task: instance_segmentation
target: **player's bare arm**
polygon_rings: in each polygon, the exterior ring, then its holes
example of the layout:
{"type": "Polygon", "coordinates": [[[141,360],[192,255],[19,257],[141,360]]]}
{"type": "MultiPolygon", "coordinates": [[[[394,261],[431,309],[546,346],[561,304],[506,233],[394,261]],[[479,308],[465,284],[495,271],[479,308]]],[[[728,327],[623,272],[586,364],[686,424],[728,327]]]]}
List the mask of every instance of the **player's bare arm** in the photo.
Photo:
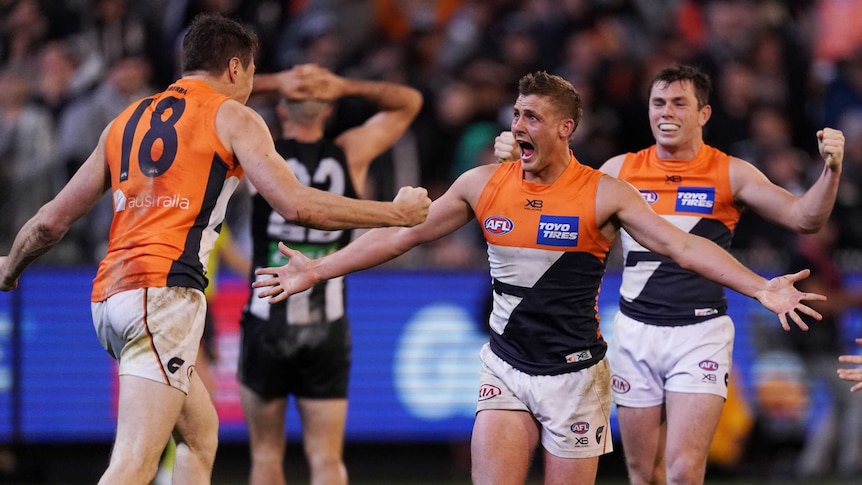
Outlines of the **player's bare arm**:
{"type": "Polygon", "coordinates": [[[66,185],[55,198],[44,205],[22,228],[18,233],[7,257],[0,258],[0,290],[9,291],[17,287],[18,277],[33,261],[56,245],[74,223],[86,214],[99,201],[110,186],[110,182],[104,150],[105,137],[110,124],[102,132],[98,145],[66,185]]]}
{"type": "Polygon", "coordinates": [[[278,212],[287,219],[307,226],[330,230],[368,227],[411,226],[422,222],[426,218],[430,201],[424,188],[402,188],[393,202],[366,201],[348,198],[302,185],[277,153],[270,132],[262,118],[251,109],[235,101],[225,101],[216,115],[216,129],[226,148],[232,151],[241,164],[251,183],[278,212]]]}
{"type": "Polygon", "coordinates": [[[747,296],[757,299],[764,307],[777,314],[783,328],[789,330],[788,316],[799,328],[808,329],[798,312],[806,314],[818,320],[822,318],[820,314],[801,302],[805,300],[824,300],[825,296],[813,293],[799,292],[793,284],[809,275],[808,270],[767,280],[751,271],[719,246],[708,239],[684,232],[654,212],[643,199],[638,191],[627,183],[606,175],[601,179],[597,196],[597,220],[606,221],[601,229],[607,237],[618,226],[622,227],[640,244],[655,253],[670,257],[683,268],[694,272],[747,296]]]}
{"type": "Polygon", "coordinates": [[[748,207],[769,221],[779,224],[797,232],[810,233],[818,231],[828,218],[834,205],[841,174],[844,152],[844,136],[841,131],[829,128],[825,128],[817,132],[819,150],[824,162],[823,170],[818,178],[802,197],[795,196],[783,188],[774,184],[759,170],[749,163],[737,158],[731,158],[730,174],[735,200],[742,206],[748,207]]]}
{"type": "Polygon", "coordinates": [[[288,264],[280,267],[269,267],[256,270],[256,275],[271,275],[270,279],[260,279],[252,285],[256,288],[269,288],[259,294],[259,298],[272,298],[268,301],[272,304],[282,301],[291,295],[309,288],[318,282],[369,268],[393,259],[418,245],[432,241],[449,234],[471,221],[474,217],[473,209],[481,191],[494,171],[494,166],[485,165],[470,170],[461,175],[445,193],[431,204],[427,220],[421,224],[407,228],[381,228],[368,231],[343,249],[322,258],[312,260],[280,243],[279,250],[291,259],[288,264]]]}

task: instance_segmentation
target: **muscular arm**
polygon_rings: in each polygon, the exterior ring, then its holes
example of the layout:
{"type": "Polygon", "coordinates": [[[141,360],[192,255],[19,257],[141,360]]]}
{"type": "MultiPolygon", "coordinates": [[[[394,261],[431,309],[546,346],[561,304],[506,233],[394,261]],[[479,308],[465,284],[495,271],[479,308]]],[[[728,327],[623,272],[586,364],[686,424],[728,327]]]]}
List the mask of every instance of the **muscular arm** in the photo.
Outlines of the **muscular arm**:
{"type": "MultiPolygon", "coordinates": [[[[808,270],[792,275],[787,275],[768,280],[754,273],[715,243],[705,238],[684,232],[654,212],[631,185],[607,175],[600,182],[598,194],[598,220],[621,226],[639,243],[651,251],[671,258],[683,268],[694,272],[745,295],[756,299],[768,309],[778,314],[783,327],[788,331],[787,314],[801,328],[808,329],[796,312],[800,311],[819,320],[821,315],[799,301],[804,300],[819,300],[825,298],[815,294],[802,293],[793,288],[793,283],[807,276],[808,270]]],[[[608,227],[602,227],[607,236],[608,227]]]]}
{"type": "Polygon", "coordinates": [[[322,67],[311,64],[304,64],[278,73],[255,75],[254,91],[277,91],[280,96],[287,99],[313,99],[331,102],[344,97],[359,97],[375,105],[379,110],[362,124],[344,131],[334,141],[345,152],[354,185],[360,190],[364,187],[368,169],[373,160],[392,146],[404,133],[418,114],[423,102],[422,94],[412,87],[390,82],[357,80],[339,76],[322,67]]]}
{"type": "Polygon", "coordinates": [[[0,290],[7,291],[15,288],[20,275],[31,263],[58,243],[73,224],[89,211],[102,197],[110,184],[104,149],[105,138],[108,128],[102,132],[98,145],[80,168],[55,198],[42,206],[36,214],[24,224],[16,236],[8,256],[0,258],[0,290]]]}
{"type": "Polygon", "coordinates": [[[216,128],[221,139],[239,160],[250,181],[272,207],[288,220],[310,227],[330,230],[368,227],[409,226],[422,222],[427,214],[427,208],[430,203],[424,189],[402,189],[394,202],[363,201],[344,197],[302,185],[276,151],[269,130],[260,116],[252,110],[234,101],[226,101],[219,110],[216,119],[216,128]]]}
{"type": "Polygon", "coordinates": [[[420,92],[408,86],[385,82],[364,81],[340,78],[341,96],[358,96],[376,105],[381,110],[369,118],[361,125],[345,131],[334,140],[344,151],[356,185],[362,187],[369,166],[374,159],[392,146],[406,131],[420,110],[423,101],[420,92]]]}
{"type": "Polygon", "coordinates": [[[482,166],[470,170],[457,179],[446,193],[432,203],[427,220],[421,224],[408,228],[384,228],[370,230],[341,250],[319,259],[310,260],[297,251],[292,250],[281,244],[280,249],[291,260],[286,266],[256,270],[258,275],[272,275],[271,279],[262,279],[254,283],[253,287],[271,287],[258,296],[263,297],[273,297],[269,303],[276,303],[321,281],[372,267],[393,259],[418,245],[432,241],[451,233],[468,223],[474,216],[473,209],[479,194],[493,171],[493,166],[482,166]]]}
{"type": "Polygon", "coordinates": [[[818,132],[820,152],[825,161],[823,169],[818,179],[802,197],[795,196],[783,188],[772,183],[765,175],[752,165],[738,158],[731,158],[730,176],[735,200],[750,208],[769,221],[782,225],[797,232],[809,233],[818,231],[828,218],[834,205],[840,179],[844,150],[844,137],[840,131],[828,128],[818,132]]]}

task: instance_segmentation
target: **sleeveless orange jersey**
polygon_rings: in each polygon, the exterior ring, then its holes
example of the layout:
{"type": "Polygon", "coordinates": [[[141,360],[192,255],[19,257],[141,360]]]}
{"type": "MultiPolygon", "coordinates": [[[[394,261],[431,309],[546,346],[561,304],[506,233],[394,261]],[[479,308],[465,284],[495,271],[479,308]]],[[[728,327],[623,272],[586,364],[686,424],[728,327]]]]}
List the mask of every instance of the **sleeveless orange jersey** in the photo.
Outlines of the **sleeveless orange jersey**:
{"type": "MultiPolygon", "coordinates": [[[[657,213],[684,231],[710,239],[725,249],[729,249],[733,232],[741,213],[734,203],[729,173],[730,156],[705,144],[691,161],[665,161],[658,159],[655,144],[649,148],[627,155],[617,176],[638,188],[645,199],[657,213]]],[[[692,272],[681,268],[671,259],[651,253],[622,230],[621,237],[624,261],[620,308],[623,314],[646,323],[658,325],[681,325],[697,323],[726,313],[726,301],[723,287],[692,272]]]]}
{"type": "Polygon", "coordinates": [[[501,164],[482,191],[474,210],[487,242],[490,270],[494,287],[490,345],[495,354],[519,370],[534,375],[554,375],[586,368],[602,359],[606,351],[606,344],[600,333],[597,306],[598,291],[604,272],[607,253],[612,242],[600,233],[595,217],[597,188],[602,173],[582,165],[572,156],[569,166],[552,185],[533,184],[524,180],[521,162],[501,164]]]}
{"type": "Polygon", "coordinates": [[[146,287],[183,286],[202,290],[206,287],[205,266],[224,216],[228,201],[243,174],[241,167],[219,140],[215,130],[215,115],[222,103],[228,99],[204,82],[197,80],[179,80],[163,92],[134,103],[115,119],[107,135],[105,150],[111,181],[114,210],[107,255],[101,263],[94,281],[92,301],[101,301],[118,292],[146,287]]]}

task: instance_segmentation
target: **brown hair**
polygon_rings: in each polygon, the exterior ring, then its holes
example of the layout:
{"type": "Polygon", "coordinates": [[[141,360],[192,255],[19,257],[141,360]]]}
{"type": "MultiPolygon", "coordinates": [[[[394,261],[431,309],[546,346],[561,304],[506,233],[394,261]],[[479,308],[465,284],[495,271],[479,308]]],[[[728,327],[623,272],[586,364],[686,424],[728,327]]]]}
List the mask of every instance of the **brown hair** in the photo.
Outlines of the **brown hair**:
{"type": "Polygon", "coordinates": [[[255,33],[247,30],[237,22],[218,14],[204,13],[196,16],[183,40],[182,47],[182,72],[203,71],[216,75],[226,69],[231,58],[237,57],[246,69],[251,62],[258,47],[258,39],[255,33]]]}
{"type": "Polygon", "coordinates": [[[536,95],[548,97],[563,116],[574,120],[574,127],[576,130],[582,115],[582,108],[580,95],[571,83],[559,76],[549,74],[543,70],[523,76],[519,81],[518,87],[520,96],[536,95]]]}
{"type": "Polygon", "coordinates": [[[654,78],[650,85],[650,90],[657,84],[662,84],[667,86],[675,82],[680,82],[689,81],[694,88],[699,110],[709,104],[709,96],[712,89],[712,83],[709,76],[695,66],[678,64],[662,69],[654,78]]]}

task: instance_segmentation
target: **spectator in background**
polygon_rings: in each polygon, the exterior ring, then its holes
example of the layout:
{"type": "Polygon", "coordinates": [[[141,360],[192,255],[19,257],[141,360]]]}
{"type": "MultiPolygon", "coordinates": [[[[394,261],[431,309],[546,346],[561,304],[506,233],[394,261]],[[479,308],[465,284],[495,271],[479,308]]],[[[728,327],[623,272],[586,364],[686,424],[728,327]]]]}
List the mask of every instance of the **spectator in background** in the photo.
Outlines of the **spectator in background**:
{"type": "MultiPolygon", "coordinates": [[[[52,182],[59,167],[55,164],[55,139],[54,124],[50,113],[42,107],[30,101],[30,81],[21,74],[7,69],[0,72],[0,213],[4,214],[4,223],[0,225],[0,246],[9,247],[17,231],[38,208],[53,197],[55,188],[52,182]]],[[[61,261],[73,262],[63,256],[54,254],[61,261]]]]}

